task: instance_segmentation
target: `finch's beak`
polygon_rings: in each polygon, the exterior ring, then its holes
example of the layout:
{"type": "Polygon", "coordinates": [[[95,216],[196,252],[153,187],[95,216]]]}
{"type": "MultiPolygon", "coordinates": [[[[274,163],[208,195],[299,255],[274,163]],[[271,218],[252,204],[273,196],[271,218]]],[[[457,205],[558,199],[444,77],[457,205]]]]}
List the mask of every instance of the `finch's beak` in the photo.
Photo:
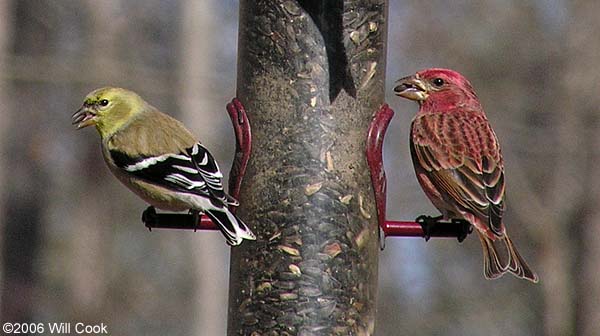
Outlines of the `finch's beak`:
{"type": "Polygon", "coordinates": [[[399,79],[396,83],[397,84],[394,90],[395,94],[402,97],[419,102],[426,100],[428,96],[428,92],[425,83],[415,75],[399,79]]]}
{"type": "Polygon", "coordinates": [[[96,113],[86,106],[82,106],[79,110],[72,115],[72,125],[76,125],[77,129],[81,129],[91,125],[94,125],[96,121],[96,113]]]}

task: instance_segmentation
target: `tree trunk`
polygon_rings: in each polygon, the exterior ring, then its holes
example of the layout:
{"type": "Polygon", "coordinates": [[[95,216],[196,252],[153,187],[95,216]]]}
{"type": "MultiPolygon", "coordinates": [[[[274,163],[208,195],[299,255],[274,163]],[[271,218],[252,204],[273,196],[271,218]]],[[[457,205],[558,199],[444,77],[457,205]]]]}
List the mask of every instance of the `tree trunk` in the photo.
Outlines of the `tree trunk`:
{"type": "Polygon", "coordinates": [[[371,335],[374,329],[378,258],[378,230],[376,209],[365,152],[367,130],[373,114],[384,101],[386,2],[372,1],[241,1],[238,61],[238,97],[247,109],[253,136],[252,154],[240,196],[239,216],[251,226],[258,237],[257,242],[246,242],[232,250],[231,261],[228,335],[314,334],[371,335]]]}

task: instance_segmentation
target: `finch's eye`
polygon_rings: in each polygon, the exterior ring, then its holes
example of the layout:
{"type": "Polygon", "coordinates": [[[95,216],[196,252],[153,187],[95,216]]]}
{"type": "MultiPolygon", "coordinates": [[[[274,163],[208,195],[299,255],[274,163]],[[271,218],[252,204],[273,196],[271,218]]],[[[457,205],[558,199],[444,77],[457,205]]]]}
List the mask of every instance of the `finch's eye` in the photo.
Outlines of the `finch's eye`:
{"type": "Polygon", "coordinates": [[[435,78],[432,82],[435,86],[440,87],[445,83],[443,79],[439,78],[435,78]]]}
{"type": "Polygon", "coordinates": [[[109,101],[105,99],[102,100],[98,103],[102,106],[107,106],[109,103],[109,101]]]}

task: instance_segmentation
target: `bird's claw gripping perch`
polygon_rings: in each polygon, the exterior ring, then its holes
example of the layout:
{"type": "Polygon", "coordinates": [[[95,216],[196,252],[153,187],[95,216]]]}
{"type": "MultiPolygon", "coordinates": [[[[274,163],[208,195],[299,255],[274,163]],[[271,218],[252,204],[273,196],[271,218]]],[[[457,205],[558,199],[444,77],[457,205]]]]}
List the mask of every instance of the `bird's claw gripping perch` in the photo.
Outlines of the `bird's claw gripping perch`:
{"type": "MultiPolygon", "coordinates": [[[[189,215],[191,215],[192,219],[192,223],[194,223],[196,225],[201,222],[201,212],[191,209],[189,211],[189,215]]],[[[197,226],[194,226],[193,230],[196,232],[198,228],[197,226]]]]}
{"type": "Polygon", "coordinates": [[[423,236],[426,242],[427,241],[431,238],[431,237],[436,231],[436,224],[438,224],[439,220],[443,218],[440,216],[435,217],[424,215],[422,215],[418,217],[415,220],[421,227],[423,231],[423,236]]]}
{"type": "Polygon", "coordinates": [[[377,212],[377,217],[380,228],[380,247],[382,250],[385,245],[385,237],[389,236],[400,237],[424,237],[427,241],[432,237],[456,237],[461,243],[471,231],[471,225],[467,221],[455,219],[449,222],[441,222],[442,217],[420,216],[414,221],[398,221],[386,220],[386,177],[383,164],[383,156],[382,152],[385,133],[394,113],[386,103],[375,114],[368,130],[367,141],[366,156],[370,171],[372,184],[374,189],[377,212]]]}
{"type": "Polygon", "coordinates": [[[427,242],[432,237],[457,237],[458,242],[462,242],[472,231],[472,225],[467,221],[463,219],[453,219],[448,222],[446,221],[442,221],[442,216],[433,217],[425,215],[421,215],[414,220],[420,225],[423,231],[423,236],[427,242]]]}
{"type": "MultiPolygon", "coordinates": [[[[244,176],[251,152],[251,129],[245,109],[239,99],[233,98],[231,102],[226,107],[232,123],[236,139],[236,149],[229,181],[229,193],[233,198],[238,199],[241,183],[244,176]]],[[[188,214],[172,213],[157,213],[154,207],[150,206],[142,213],[142,220],[145,225],[150,231],[154,228],[176,229],[211,230],[217,230],[216,226],[209,218],[194,210],[190,210],[188,214]]],[[[235,208],[229,210],[234,212],[235,208]]]]}
{"type": "Polygon", "coordinates": [[[142,214],[142,220],[147,228],[151,231],[153,228],[170,229],[182,229],[193,230],[195,231],[199,229],[209,229],[214,224],[206,217],[200,217],[201,212],[191,210],[189,214],[181,213],[157,213],[153,206],[149,206],[142,214]]]}
{"type": "Polygon", "coordinates": [[[149,206],[142,214],[142,221],[149,230],[150,231],[152,231],[152,227],[156,225],[157,221],[157,214],[155,209],[153,206],[149,206]]]}
{"type": "Polygon", "coordinates": [[[462,243],[466,238],[473,230],[473,226],[467,220],[461,219],[452,219],[452,224],[456,225],[458,228],[457,233],[457,239],[459,243],[462,243]]]}

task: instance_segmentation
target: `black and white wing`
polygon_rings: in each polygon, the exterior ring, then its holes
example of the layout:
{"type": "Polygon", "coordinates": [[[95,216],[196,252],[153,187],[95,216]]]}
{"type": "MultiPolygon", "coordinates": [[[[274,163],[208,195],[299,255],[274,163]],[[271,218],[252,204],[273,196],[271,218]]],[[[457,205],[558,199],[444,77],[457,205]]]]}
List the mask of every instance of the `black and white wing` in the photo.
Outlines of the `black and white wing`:
{"type": "Polygon", "coordinates": [[[116,166],[128,173],[148,182],[179,192],[193,194],[206,197],[218,206],[229,204],[238,205],[236,201],[224,192],[222,181],[223,176],[215,160],[205,147],[198,143],[186,149],[184,153],[172,153],[155,156],[140,156],[134,157],[116,150],[110,150],[111,157],[116,166]]]}
{"type": "Polygon", "coordinates": [[[224,235],[229,245],[239,245],[244,239],[255,240],[256,237],[246,224],[238,218],[228,209],[226,205],[239,205],[236,201],[224,191],[222,183],[223,176],[215,160],[205,147],[198,143],[189,148],[185,149],[185,153],[172,153],[155,156],[132,156],[117,150],[109,150],[110,156],[115,165],[127,173],[150,183],[181,193],[187,193],[199,196],[209,201],[196,210],[202,211],[214,222],[224,235]]]}

